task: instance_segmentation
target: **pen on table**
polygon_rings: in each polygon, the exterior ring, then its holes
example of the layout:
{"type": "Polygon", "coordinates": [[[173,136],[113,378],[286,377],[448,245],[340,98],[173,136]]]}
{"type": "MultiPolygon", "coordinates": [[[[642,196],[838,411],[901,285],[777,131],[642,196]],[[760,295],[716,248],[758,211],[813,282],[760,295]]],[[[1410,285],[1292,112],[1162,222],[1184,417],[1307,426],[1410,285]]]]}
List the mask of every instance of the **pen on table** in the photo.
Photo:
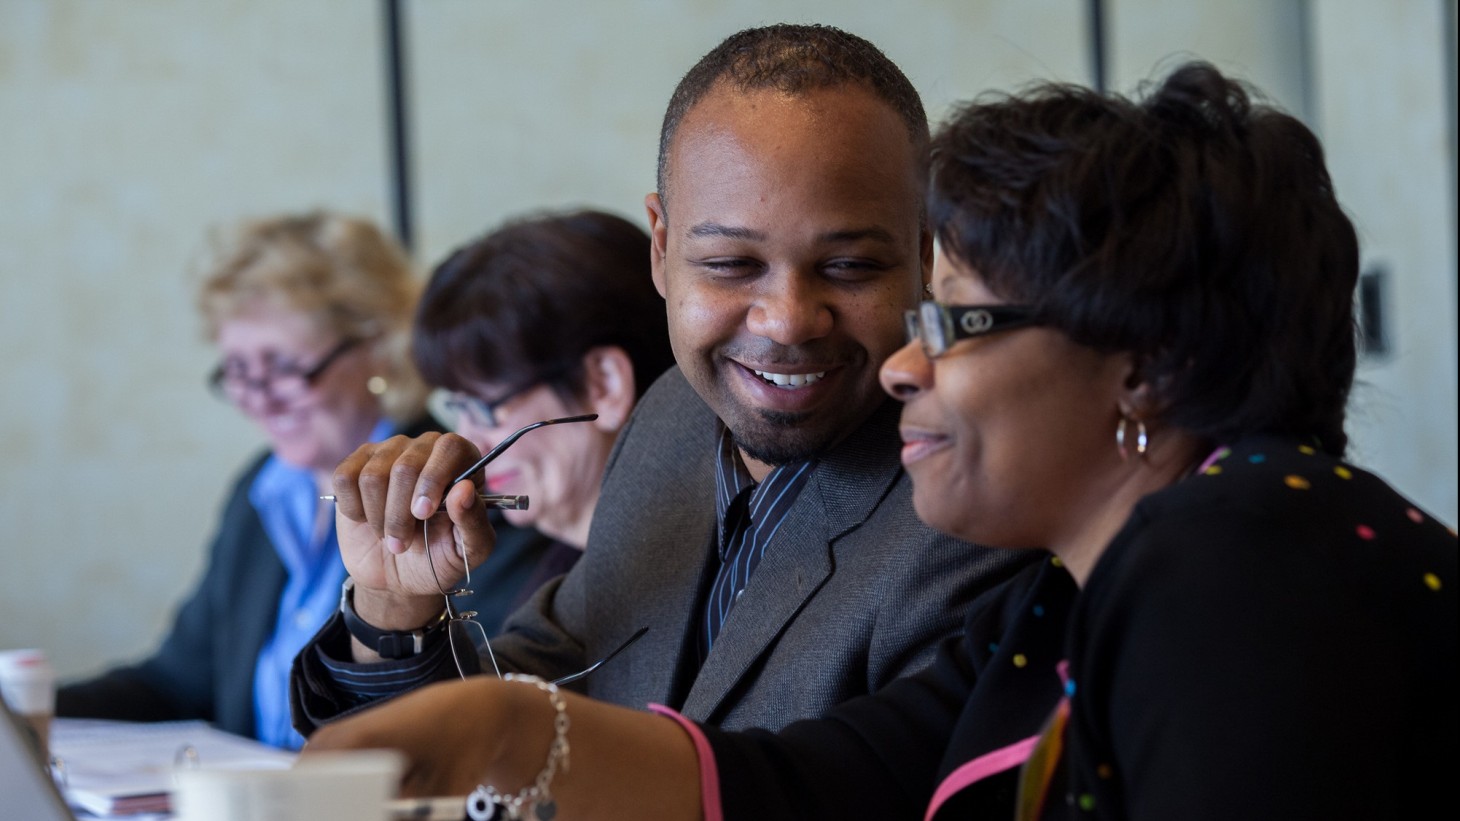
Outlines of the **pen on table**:
{"type": "MultiPolygon", "coordinates": [[[[478,494],[478,498],[482,500],[488,508],[516,510],[526,510],[529,506],[529,497],[524,494],[478,494]]],[[[320,495],[319,500],[334,503],[337,498],[333,495],[320,495]]],[[[437,510],[444,510],[444,507],[437,510]]]]}

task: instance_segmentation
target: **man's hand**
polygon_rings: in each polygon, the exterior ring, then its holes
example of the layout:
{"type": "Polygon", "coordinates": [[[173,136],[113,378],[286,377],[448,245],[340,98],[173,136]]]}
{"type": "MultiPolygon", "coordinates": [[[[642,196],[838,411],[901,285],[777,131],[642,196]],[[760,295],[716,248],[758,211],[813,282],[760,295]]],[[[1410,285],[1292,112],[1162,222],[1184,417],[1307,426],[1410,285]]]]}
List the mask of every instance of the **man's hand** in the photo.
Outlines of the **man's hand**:
{"type": "Polygon", "coordinates": [[[337,533],[344,566],[355,582],[354,608],[360,617],[373,626],[388,630],[412,630],[423,626],[442,609],[442,590],[452,590],[466,574],[466,568],[481,563],[490,554],[496,538],[474,482],[464,481],[451,488],[448,484],[480,456],[472,442],[454,434],[428,433],[416,438],[401,436],[363,445],[341,463],[333,477],[337,508],[337,533]],[[429,525],[429,546],[422,524],[429,525]]]}

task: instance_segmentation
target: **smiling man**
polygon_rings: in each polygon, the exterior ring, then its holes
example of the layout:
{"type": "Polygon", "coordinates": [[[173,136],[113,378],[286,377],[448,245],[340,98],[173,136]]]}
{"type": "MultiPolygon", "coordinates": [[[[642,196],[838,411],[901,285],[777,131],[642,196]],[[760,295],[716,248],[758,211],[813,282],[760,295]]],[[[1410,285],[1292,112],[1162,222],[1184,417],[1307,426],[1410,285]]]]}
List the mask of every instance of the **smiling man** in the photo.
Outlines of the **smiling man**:
{"type": "MultiPolygon", "coordinates": [[[[958,543],[918,523],[898,455],[897,406],[880,391],[877,368],[904,340],[903,312],[919,302],[933,245],[921,215],[927,124],[919,98],[907,78],[870,43],[834,28],[776,25],[734,34],[684,77],[671,99],[661,134],[658,192],[647,196],[654,282],[665,298],[677,366],[650,388],[621,435],[608,468],[584,559],[511,618],[493,645],[500,667],[555,679],[586,667],[644,626],[646,637],[575,686],[594,697],[638,708],[655,701],[722,727],[781,727],[925,666],[938,640],[956,631],[970,602],[1013,572],[1019,556],[958,543]]],[[[295,716],[302,730],[391,694],[457,673],[438,622],[443,601],[436,588],[462,576],[457,544],[474,563],[491,550],[492,537],[473,487],[448,483],[477,456],[470,444],[451,435],[391,440],[356,452],[336,473],[342,552],[355,580],[353,637],[337,618],[296,661],[295,716]],[[419,516],[429,516],[444,501],[454,538],[423,548],[419,516]],[[377,632],[398,633],[416,653],[383,662],[368,642],[377,632]]]]}

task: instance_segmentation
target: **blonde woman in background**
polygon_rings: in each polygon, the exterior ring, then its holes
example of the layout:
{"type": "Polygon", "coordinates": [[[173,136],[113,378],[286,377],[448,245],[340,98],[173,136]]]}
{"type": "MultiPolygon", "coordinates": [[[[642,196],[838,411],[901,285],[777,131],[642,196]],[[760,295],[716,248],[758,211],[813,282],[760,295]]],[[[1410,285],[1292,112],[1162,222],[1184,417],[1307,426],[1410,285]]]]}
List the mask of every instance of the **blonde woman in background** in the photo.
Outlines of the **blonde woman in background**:
{"type": "MultiPolygon", "coordinates": [[[[135,720],[205,719],[228,731],[290,749],[303,743],[290,726],[287,686],[293,656],[336,610],[345,573],[337,546],[333,505],[321,504],[336,465],[362,443],[401,433],[417,435],[437,427],[424,410],[426,388],[409,360],[410,325],[420,288],[404,252],[369,221],[322,212],[247,221],[219,243],[201,287],[198,303],[208,338],[217,346],[221,360],[208,379],[209,388],[260,428],[270,447],[247,465],[228,495],[202,580],[178,609],[171,631],[148,659],[60,689],[57,714],[135,720]]],[[[480,594],[512,598],[547,540],[503,525],[497,531],[513,545],[486,566],[480,594]]]]}

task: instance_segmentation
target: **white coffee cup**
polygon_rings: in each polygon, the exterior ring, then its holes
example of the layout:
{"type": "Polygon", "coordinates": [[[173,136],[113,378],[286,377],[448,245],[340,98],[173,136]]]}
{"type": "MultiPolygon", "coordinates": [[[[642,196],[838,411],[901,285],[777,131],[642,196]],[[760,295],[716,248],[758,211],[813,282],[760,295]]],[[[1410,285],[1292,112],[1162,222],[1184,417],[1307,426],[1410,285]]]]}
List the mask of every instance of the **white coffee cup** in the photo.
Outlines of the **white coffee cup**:
{"type": "Polygon", "coordinates": [[[253,769],[203,768],[176,772],[172,806],[177,821],[387,821],[389,800],[395,796],[403,767],[403,757],[397,752],[382,750],[319,753],[301,757],[291,769],[253,769]]]}
{"type": "Polygon", "coordinates": [[[36,737],[39,749],[45,757],[49,755],[49,730],[55,707],[56,680],[54,671],[43,651],[35,649],[0,650],[0,695],[14,712],[25,719],[36,737]]]}

